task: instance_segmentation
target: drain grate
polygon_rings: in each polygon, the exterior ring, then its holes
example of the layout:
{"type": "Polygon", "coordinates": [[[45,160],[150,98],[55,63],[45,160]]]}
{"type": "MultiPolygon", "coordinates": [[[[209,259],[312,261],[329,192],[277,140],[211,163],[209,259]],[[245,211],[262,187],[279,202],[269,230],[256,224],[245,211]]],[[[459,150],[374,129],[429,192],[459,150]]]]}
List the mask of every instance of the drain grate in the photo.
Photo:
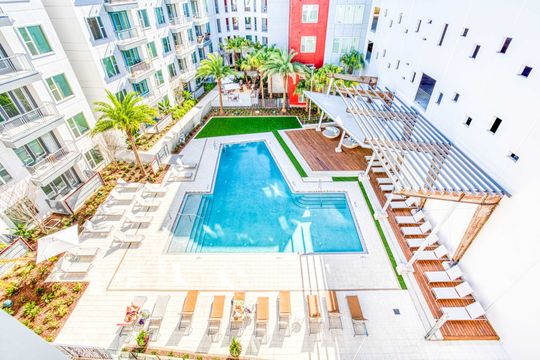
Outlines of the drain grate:
{"type": "Polygon", "coordinates": [[[398,308],[395,308],[393,309],[394,315],[400,315],[400,310],[398,308]]]}

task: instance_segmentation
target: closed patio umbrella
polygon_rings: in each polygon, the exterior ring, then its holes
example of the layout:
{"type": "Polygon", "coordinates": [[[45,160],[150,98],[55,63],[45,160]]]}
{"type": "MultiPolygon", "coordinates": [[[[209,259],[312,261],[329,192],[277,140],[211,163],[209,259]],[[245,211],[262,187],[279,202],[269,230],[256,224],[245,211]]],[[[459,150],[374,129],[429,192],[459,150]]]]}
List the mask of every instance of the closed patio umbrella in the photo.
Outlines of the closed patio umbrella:
{"type": "Polygon", "coordinates": [[[43,237],[38,240],[36,263],[39,263],[68,250],[79,247],[78,225],[73,225],[73,226],[43,237]]]}

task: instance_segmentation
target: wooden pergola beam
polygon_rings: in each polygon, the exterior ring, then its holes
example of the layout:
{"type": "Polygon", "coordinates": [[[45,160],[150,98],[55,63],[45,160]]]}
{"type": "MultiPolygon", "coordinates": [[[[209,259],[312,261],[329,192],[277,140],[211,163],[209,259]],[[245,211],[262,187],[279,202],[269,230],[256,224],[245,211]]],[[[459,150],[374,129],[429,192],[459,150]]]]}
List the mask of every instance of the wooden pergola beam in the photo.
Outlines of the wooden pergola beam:
{"type": "Polygon", "coordinates": [[[487,222],[497,206],[497,204],[480,204],[477,208],[473,216],[470,221],[468,226],[461,240],[452,257],[453,260],[457,262],[461,259],[474,240],[478,235],[481,230],[487,222]]]}
{"type": "Polygon", "coordinates": [[[378,82],[378,77],[370,76],[359,76],[347,74],[328,74],[327,76],[330,78],[338,79],[347,81],[351,81],[359,83],[371,85],[370,86],[375,88],[378,82]]]}
{"type": "Polygon", "coordinates": [[[419,191],[402,189],[394,191],[395,195],[396,194],[407,196],[437,200],[450,201],[468,203],[482,205],[495,205],[499,203],[502,197],[501,195],[488,196],[485,194],[477,194],[479,195],[453,192],[455,193],[426,193],[419,191]]]}

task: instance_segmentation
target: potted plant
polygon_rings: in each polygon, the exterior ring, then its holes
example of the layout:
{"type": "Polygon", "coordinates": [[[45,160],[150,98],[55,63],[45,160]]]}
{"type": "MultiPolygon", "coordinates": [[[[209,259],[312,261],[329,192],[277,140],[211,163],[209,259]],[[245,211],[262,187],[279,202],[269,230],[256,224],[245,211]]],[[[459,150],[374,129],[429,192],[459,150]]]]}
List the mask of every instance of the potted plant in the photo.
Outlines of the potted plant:
{"type": "Polygon", "coordinates": [[[237,337],[233,337],[229,347],[230,356],[233,358],[239,358],[240,355],[242,350],[242,347],[240,343],[236,338],[237,337]]]}
{"type": "Polygon", "coordinates": [[[147,331],[141,330],[138,334],[136,338],[136,342],[138,346],[142,348],[146,348],[149,339],[149,335],[147,331]]]}

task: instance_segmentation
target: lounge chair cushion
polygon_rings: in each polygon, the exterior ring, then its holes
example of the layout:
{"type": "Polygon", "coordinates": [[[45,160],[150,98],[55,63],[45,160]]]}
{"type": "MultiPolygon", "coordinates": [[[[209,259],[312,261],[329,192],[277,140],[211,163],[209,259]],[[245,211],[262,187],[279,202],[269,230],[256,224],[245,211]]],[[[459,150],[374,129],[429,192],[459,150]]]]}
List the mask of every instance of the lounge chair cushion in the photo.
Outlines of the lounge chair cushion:
{"type": "Polygon", "coordinates": [[[192,314],[195,310],[198,294],[199,292],[195,290],[190,290],[192,291],[188,291],[186,298],[185,298],[182,310],[182,314],[192,314]]]}
{"type": "Polygon", "coordinates": [[[279,294],[279,313],[282,314],[289,314],[291,313],[290,292],[288,291],[280,291],[279,294]]]}
{"type": "Polygon", "coordinates": [[[365,320],[359,301],[358,296],[348,296],[346,298],[351,315],[351,319],[359,321],[361,320],[365,320]]]}
{"type": "Polygon", "coordinates": [[[316,295],[309,295],[307,296],[308,308],[308,313],[310,318],[316,318],[320,317],[320,314],[318,300],[318,296],[316,295]]]}
{"type": "Polygon", "coordinates": [[[245,292],[235,292],[233,298],[233,300],[238,301],[245,301],[245,292]]]}
{"type": "Polygon", "coordinates": [[[332,290],[327,292],[326,302],[327,306],[328,313],[333,314],[339,314],[339,306],[336,294],[336,292],[332,290]]]}
{"type": "Polygon", "coordinates": [[[268,305],[269,301],[268,297],[260,297],[257,299],[256,316],[256,320],[259,321],[267,321],[268,319],[268,313],[269,313],[268,309],[268,305]]]}
{"type": "Polygon", "coordinates": [[[214,300],[213,301],[211,314],[210,318],[214,320],[219,319],[221,319],[223,315],[223,311],[225,299],[225,296],[214,296],[214,300]]]}

